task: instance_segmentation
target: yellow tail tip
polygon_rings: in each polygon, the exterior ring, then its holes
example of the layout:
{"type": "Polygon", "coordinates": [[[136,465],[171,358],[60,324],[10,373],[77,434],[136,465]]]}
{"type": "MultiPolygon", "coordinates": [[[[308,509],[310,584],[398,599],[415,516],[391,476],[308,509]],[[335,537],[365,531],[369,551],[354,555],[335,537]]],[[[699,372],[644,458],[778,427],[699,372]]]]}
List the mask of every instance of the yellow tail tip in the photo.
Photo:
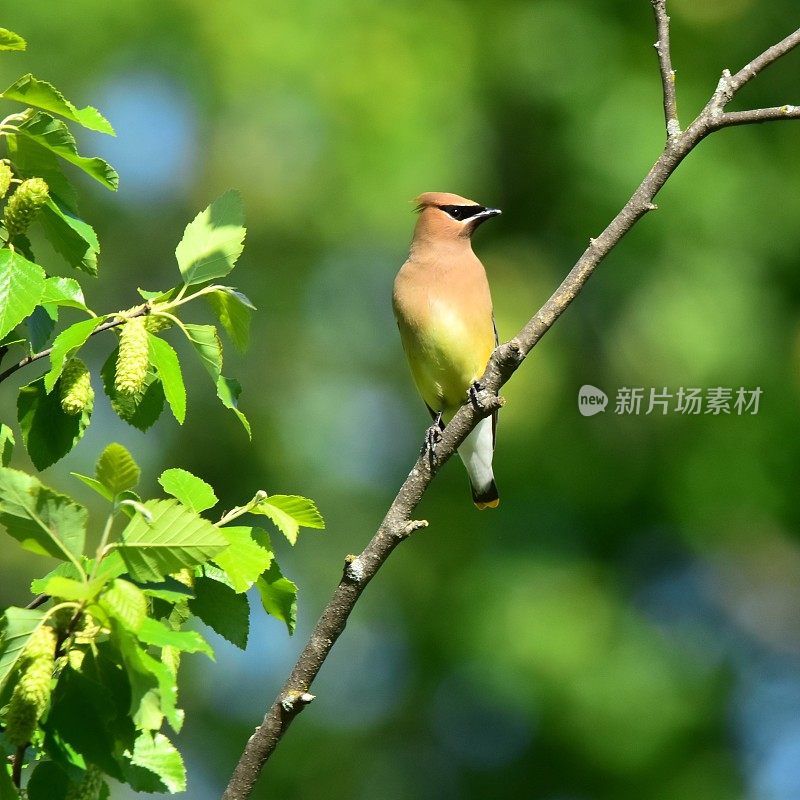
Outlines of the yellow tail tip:
{"type": "Polygon", "coordinates": [[[500,503],[499,498],[488,502],[475,502],[474,504],[477,509],[482,510],[489,508],[493,509],[498,507],[500,503]]]}

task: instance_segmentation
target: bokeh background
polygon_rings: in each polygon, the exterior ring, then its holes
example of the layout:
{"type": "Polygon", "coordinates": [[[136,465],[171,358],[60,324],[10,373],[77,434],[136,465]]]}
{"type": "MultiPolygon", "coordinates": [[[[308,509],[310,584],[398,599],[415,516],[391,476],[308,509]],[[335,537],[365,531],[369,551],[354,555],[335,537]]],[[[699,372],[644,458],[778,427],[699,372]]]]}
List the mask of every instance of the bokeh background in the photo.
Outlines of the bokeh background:
{"type": "MultiPolygon", "coordinates": [[[[797,502],[800,329],[800,124],[781,123],[717,133],[689,157],[658,198],[659,206],[619,246],[505,391],[495,468],[504,499],[498,512],[475,512],[460,464],[448,464],[418,511],[432,524],[397,551],[363,598],[314,689],[318,698],[281,743],[254,797],[350,799],[537,798],[544,800],[796,800],[800,795],[800,555],[797,502]],[[762,387],[761,408],[756,416],[615,415],[614,395],[624,387],[762,387]],[[577,392],[584,383],[604,389],[611,399],[607,412],[586,419],[578,413],[577,392]]],[[[476,249],[489,269],[501,337],[513,336],[631,193],[663,145],[662,111],[650,5],[646,0],[329,0],[201,2],[190,0],[6,4],[1,23],[28,38],[28,53],[3,55],[0,71],[6,84],[27,70],[56,83],[76,104],[96,104],[116,126],[118,139],[82,136],[83,150],[109,158],[122,175],[116,196],[84,182],[83,211],[101,235],[101,276],[86,289],[94,308],[129,308],[137,286],[164,288],[177,278],[173,252],[186,221],[227,187],[241,189],[248,213],[248,243],[234,281],[258,306],[251,350],[242,358],[228,348],[226,373],[240,377],[254,434],[253,446],[194,369],[187,424],[181,429],[168,415],[147,436],[124,426],[100,399],[89,434],[68,459],[47,471],[45,481],[93,502],[67,470],[88,471],[107,440],[124,442],[154,478],[164,467],[184,466],[211,482],[227,508],[259,489],[312,495],[327,518],[328,532],[308,532],[293,549],[279,542],[281,564],[302,589],[296,636],[256,609],[245,654],[210,632],[218,663],[189,658],[182,691],[188,721],[178,741],[188,758],[190,798],[217,798],[245,741],[281,682],[340,574],[343,557],[366,544],[417,452],[427,417],[413,392],[390,310],[390,282],[405,257],[414,220],[411,199],[422,191],[447,189],[505,209],[476,236],[476,249]]],[[[674,56],[683,122],[701,107],[724,67],[737,68],[798,25],[796,0],[671,0],[674,56]]],[[[800,53],[785,58],[741,93],[740,107],[797,102],[800,53]]],[[[28,581],[43,565],[5,538],[0,563],[0,606],[26,602],[28,581]]],[[[87,353],[98,368],[112,344],[97,336],[87,353]]],[[[14,418],[14,385],[3,385],[2,418],[14,418]]]]}

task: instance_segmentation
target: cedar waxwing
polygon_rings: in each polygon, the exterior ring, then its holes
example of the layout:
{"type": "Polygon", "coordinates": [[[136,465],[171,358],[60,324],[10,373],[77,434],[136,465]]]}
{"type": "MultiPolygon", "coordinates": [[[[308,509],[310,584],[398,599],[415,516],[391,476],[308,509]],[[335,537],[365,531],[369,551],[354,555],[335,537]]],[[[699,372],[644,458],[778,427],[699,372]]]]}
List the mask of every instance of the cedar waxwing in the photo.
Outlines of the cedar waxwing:
{"type": "MultiPolygon", "coordinates": [[[[502,212],[450,193],[428,192],[417,198],[419,214],[408,258],[396,276],[393,292],[393,307],[414,381],[438,428],[449,421],[467,400],[472,386],[481,376],[498,341],[489,286],[484,267],[471,248],[471,235],[483,221],[502,212]]],[[[459,453],[469,475],[474,503],[480,509],[498,507],[499,499],[492,469],[497,417],[496,410],[491,417],[481,420],[460,446],[459,453]]]]}

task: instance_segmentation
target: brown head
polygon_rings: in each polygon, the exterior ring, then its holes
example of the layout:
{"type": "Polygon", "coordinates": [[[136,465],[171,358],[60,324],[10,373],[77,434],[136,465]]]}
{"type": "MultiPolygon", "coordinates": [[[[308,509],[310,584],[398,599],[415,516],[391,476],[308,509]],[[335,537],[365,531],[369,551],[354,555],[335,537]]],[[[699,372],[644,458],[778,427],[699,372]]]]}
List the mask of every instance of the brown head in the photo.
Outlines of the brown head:
{"type": "Polygon", "coordinates": [[[416,198],[417,208],[419,216],[414,233],[414,242],[428,241],[443,242],[448,241],[469,243],[470,236],[480,224],[491,217],[501,214],[499,209],[485,207],[473,201],[455,194],[440,192],[427,192],[416,198]]]}

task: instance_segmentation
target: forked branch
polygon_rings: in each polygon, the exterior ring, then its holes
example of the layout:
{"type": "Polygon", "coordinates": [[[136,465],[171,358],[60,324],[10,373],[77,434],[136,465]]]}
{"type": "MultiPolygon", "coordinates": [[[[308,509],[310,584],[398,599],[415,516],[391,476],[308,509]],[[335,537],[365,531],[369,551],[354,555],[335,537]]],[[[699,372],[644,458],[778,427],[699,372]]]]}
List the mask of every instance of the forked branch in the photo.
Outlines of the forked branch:
{"type": "Polygon", "coordinates": [[[359,556],[348,556],[341,579],[282,689],[245,747],[224,794],[224,800],[247,800],[263,767],[293,719],[309,704],[302,701],[341,632],[362,592],[398,544],[424,523],[411,521],[413,512],[442,465],[450,458],[476,424],[501,402],[498,392],[567,307],[571,304],[600,263],[642,216],[655,208],[654,198],[680,163],[706,136],[725,127],[766,121],[800,118],[800,111],[796,105],[731,112],[724,109],[747,82],[800,43],[800,29],[758,56],[735,74],[725,71],[707,105],[686,129],[680,132],[669,43],[669,23],[664,0],[652,0],[658,31],[657,47],[662,80],[667,137],[666,146],[629,200],[601,234],[594,238],[555,292],[515,337],[495,350],[483,375],[476,403],[463,406],[444,430],[433,459],[418,457],[372,540],[359,556]]]}

